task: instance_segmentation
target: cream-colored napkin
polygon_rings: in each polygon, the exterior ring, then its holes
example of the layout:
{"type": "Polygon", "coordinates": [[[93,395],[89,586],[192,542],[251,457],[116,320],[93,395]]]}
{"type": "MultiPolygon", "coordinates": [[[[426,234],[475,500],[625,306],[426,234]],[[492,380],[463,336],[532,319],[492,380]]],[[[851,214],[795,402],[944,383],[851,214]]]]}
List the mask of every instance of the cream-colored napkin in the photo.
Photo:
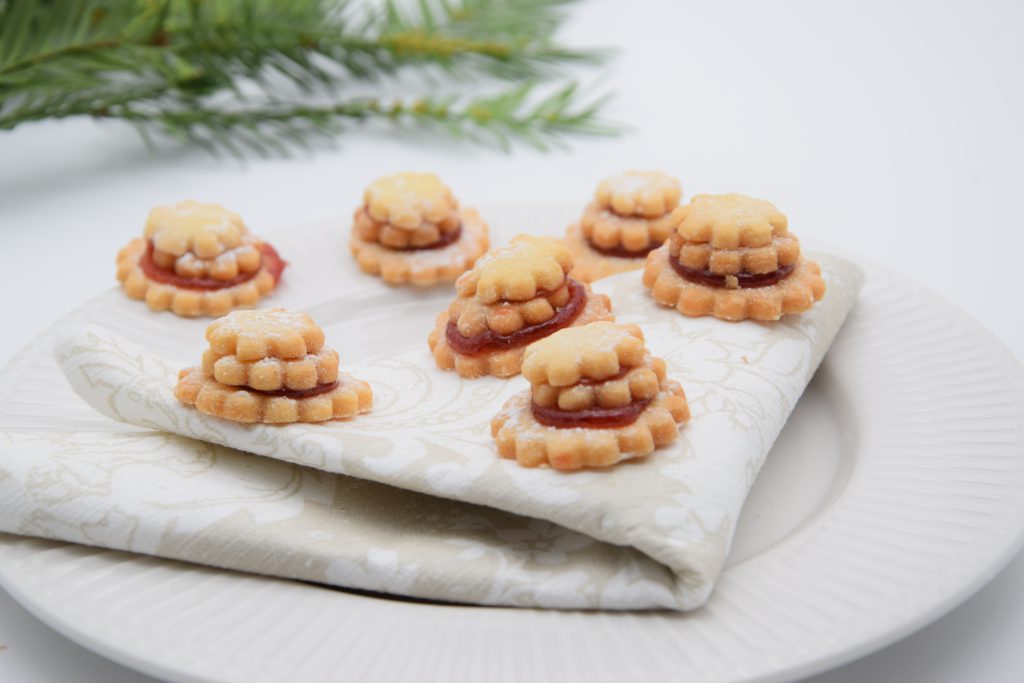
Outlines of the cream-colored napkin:
{"type": "Polygon", "coordinates": [[[179,403],[172,394],[178,368],[114,333],[95,325],[70,328],[58,341],[55,353],[75,392],[105,415],[136,426],[117,436],[79,434],[60,457],[41,434],[12,435],[0,467],[0,530],[135,551],[228,568],[416,597],[483,604],[602,609],[697,608],[707,600],[727,555],[739,512],[763,460],[851,307],[862,282],[858,268],[835,256],[815,254],[823,269],[829,292],[809,313],[773,324],[691,319],[654,304],[633,272],[602,281],[594,288],[611,296],[617,321],[639,323],[652,352],[668,361],[668,375],[683,384],[694,415],[677,442],[645,459],[601,471],[571,473],[525,468],[498,457],[489,432],[489,420],[511,394],[528,389],[523,378],[465,380],[436,368],[426,348],[393,358],[344,369],[373,384],[374,411],[356,419],[316,425],[247,426],[208,417],[179,403]],[[53,478],[75,477],[75,496],[40,498],[38,490],[55,491],[53,478]],[[91,470],[104,473],[94,491],[81,492],[91,470]]]}

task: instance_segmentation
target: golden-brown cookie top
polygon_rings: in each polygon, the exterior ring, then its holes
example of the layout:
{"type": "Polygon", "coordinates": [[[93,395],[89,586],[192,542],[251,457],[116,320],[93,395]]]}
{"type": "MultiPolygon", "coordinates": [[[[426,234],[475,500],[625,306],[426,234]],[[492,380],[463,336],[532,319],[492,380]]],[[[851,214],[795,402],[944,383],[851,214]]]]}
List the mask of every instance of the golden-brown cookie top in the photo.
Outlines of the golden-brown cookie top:
{"type": "Polygon", "coordinates": [[[320,352],[324,342],[324,332],[307,314],[288,311],[282,308],[273,309],[236,310],[210,324],[206,331],[206,337],[213,352],[221,356],[233,355],[240,361],[253,361],[265,358],[298,359],[320,352]]]}
{"type": "Polygon", "coordinates": [[[533,385],[547,384],[557,388],[577,384],[581,379],[602,380],[615,376],[625,368],[637,366],[643,362],[645,350],[642,331],[637,325],[606,322],[595,322],[584,326],[566,328],[532,344],[526,350],[521,374],[533,385]]]}
{"type": "Polygon", "coordinates": [[[678,235],[687,241],[709,243],[716,249],[736,249],[742,247],[759,247],[769,245],[774,237],[788,234],[788,224],[786,216],[768,201],[753,198],[740,194],[722,194],[718,195],[699,195],[694,197],[689,204],[676,208],[672,215],[672,222],[678,235]]]}
{"type": "Polygon", "coordinates": [[[367,213],[374,220],[400,229],[415,230],[425,222],[437,224],[443,222],[459,206],[450,190],[435,174],[404,172],[383,177],[372,183],[364,192],[364,202],[367,213]]]}
{"type": "Polygon", "coordinates": [[[154,207],[148,216],[143,235],[152,241],[155,249],[170,255],[179,256],[190,252],[202,259],[215,258],[227,250],[237,247],[242,243],[242,238],[248,231],[239,215],[217,204],[186,200],[173,205],[154,207]]]}
{"type": "Polygon", "coordinates": [[[618,215],[627,217],[636,215],[653,218],[671,211],[678,205],[682,192],[678,180],[660,171],[641,171],[631,170],[605,179],[599,185],[595,193],[595,199],[600,207],[609,209],[618,215]]]}
{"type": "Polygon", "coordinates": [[[551,237],[539,237],[527,235],[518,235],[506,246],[487,253],[476,264],[474,268],[460,277],[455,284],[459,295],[464,297],[475,296],[484,304],[491,304],[501,301],[527,301],[545,293],[557,291],[564,284],[566,275],[573,267],[570,253],[562,241],[551,237]]]}

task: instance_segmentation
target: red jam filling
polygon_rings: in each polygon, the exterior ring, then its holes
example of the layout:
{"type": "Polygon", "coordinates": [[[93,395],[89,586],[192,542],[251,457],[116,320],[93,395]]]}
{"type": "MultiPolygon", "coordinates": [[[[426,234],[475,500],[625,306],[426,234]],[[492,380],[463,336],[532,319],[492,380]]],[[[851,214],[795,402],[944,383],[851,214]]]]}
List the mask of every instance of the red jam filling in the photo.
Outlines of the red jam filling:
{"type": "Polygon", "coordinates": [[[320,384],[314,387],[303,390],[295,390],[285,389],[269,391],[256,390],[249,388],[246,390],[262,395],[270,397],[283,397],[293,399],[300,399],[312,397],[331,392],[338,386],[338,381],[330,383],[320,384]]]}
{"type": "Polygon", "coordinates": [[[652,242],[639,250],[629,250],[620,244],[614,247],[603,247],[596,244],[588,238],[587,241],[591,249],[607,257],[624,258],[643,258],[651,251],[662,245],[658,242],[652,242]]]}
{"type": "MultiPolygon", "coordinates": [[[[172,270],[159,267],[153,262],[152,257],[154,247],[151,241],[147,241],[146,250],[139,260],[139,264],[145,275],[149,280],[185,289],[211,291],[233,287],[244,283],[254,278],[260,269],[247,273],[243,273],[231,279],[223,280],[212,278],[191,278],[178,275],[172,270]]],[[[263,242],[259,247],[261,254],[261,269],[266,269],[277,285],[287,264],[270,244],[263,242]]]]}
{"type": "Polygon", "coordinates": [[[714,273],[707,269],[696,269],[688,267],[680,263],[677,258],[669,256],[669,261],[674,270],[683,278],[691,282],[714,287],[725,288],[728,276],[736,278],[739,288],[758,288],[774,285],[791,274],[794,269],[794,265],[783,266],[772,272],[758,274],[743,272],[731,275],[722,275],[714,273]]]}
{"type": "Polygon", "coordinates": [[[446,233],[442,233],[438,241],[427,245],[411,245],[404,247],[387,247],[397,251],[415,251],[439,249],[447,246],[453,243],[459,239],[462,233],[462,225],[460,224],[456,229],[446,233]]]}
{"type": "Polygon", "coordinates": [[[584,286],[572,278],[566,278],[566,284],[569,290],[569,299],[564,306],[557,309],[553,317],[542,323],[526,326],[510,334],[502,335],[489,330],[467,337],[459,332],[455,321],[449,320],[446,330],[447,343],[457,352],[464,355],[476,355],[490,350],[520,347],[547,336],[558,330],[571,324],[579,315],[585,307],[587,298],[584,286]]]}
{"type": "Polygon", "coordinates": [[[556,408],[548,408],[540,407],[535,403],[531,403],[532,414],[537,421],[544,425],[557,428],[588,428],[595,429],[623,427],[633,424],[652,399],[645,399],[632,402],[624,406],[612,408],[604,408],[598,407],[574,411],[567,411],[556,408]]]}

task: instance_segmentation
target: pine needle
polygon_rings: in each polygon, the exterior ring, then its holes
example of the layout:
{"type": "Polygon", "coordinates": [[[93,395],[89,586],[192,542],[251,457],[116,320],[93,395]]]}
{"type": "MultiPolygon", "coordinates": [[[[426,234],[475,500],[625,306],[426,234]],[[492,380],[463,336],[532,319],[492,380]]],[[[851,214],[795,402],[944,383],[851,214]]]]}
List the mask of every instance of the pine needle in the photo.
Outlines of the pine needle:
{"type": "Polygon", "coordinates": [[[615,129],[599,120],[600,101],[583,104],[575,85],[540,88],[539,81],[564,78],[568,67],[600,63],[608,54],[599,50],[577,50],[558,45],[552,37],[572,0],[418,0],[400,5],[391,0],[376,8],[328,0],[0,0],[0,130],[10,130],[31,121],[86,116],[130,122],[148,137],[155,134],[238,155],[244,150],[280,154],[290,144],[308,145],[312,139],[332,137],[353,121],[380,120],[400,125],[417,124],[466,138],[507,144],[513,137],[544,148],[568,133],[609,134],[615,129]],[[406,71],[439,67],[451,74],[452,92],[383,104],[371,98],[339,96],[350,84],[406,71]],[[508,84],[496,96],[467,98],[465,81],[484,78],[508,84]]]}

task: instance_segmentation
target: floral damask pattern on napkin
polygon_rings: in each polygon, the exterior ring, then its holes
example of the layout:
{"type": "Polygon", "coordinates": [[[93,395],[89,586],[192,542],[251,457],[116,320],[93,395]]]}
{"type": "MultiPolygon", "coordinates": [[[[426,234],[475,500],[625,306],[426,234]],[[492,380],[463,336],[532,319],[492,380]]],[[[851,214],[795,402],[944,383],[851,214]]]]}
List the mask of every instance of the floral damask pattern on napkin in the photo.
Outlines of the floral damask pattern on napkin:
{"type": "Polygon", "coordinates": [[[677,442],[645,459],[603,471],[571,473],[525,468],[496,456],[488,421],[510,395],[528,388],[523,378],[465,380],[435,368],[427,348],[345,369],[374,386],[375,410],[356,419],[316,425],[246,426],[208,417],[180,404],[171,393],[179,368],[104,327],[85,325],[66,330],[55,348],[60,364],[75,391],[104,416],[142,428],[84,434],[4,433],[0,472],[0,530],[158,555],[223,567],[354,588],[459,602],[568,608],[692,610],[706,602],[726,558],[739,512],[763,460],[854,302],[862,278],[857,268],[837,257],[818,253],[830,291],[809,313],[772,324],[691,319],[655,305],[632,272],[599,282],[595,288],[612,296],[617,320],[641,325],[651,352],[666,359],[669,376],[683,383],[694,415],[677,442]]]}

